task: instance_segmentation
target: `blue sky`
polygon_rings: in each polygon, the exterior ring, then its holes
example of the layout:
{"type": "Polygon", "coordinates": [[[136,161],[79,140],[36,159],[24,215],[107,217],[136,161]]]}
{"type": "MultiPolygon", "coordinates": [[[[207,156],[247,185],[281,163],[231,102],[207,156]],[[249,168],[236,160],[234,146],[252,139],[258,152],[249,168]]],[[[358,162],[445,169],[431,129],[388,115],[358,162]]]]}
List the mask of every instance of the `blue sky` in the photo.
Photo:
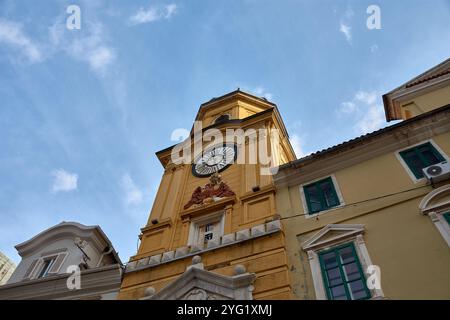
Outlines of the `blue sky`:
{"type": "Polygon", "coordinates": [[[303,155],[385,126],[381,95],[449,57],[450,53],[450,1],[377,1],[373,0],[337,1],[192,0],[186,1],[19,1],[0,0],[0,249],[17,263],[20,259],[13,246],[60,221],[76,221],[88,225],[99,224],[110,238],[124,261],[136,252],[139,229],[145,225],[163,170],[153,153],[174,143],[170,138],[173,130],[179,128],[190,129],[199,105],[213,97],[222,95],[239,87],[254,94],[267,97],[278,105],[298,155],[303,155]],[[76,3],[81,9],[81,30],[66,29],[66,7],[76,3]],[[374,4],[381,8],[381,30],[370,30],[366,27],[367,7],[374,4]]]}

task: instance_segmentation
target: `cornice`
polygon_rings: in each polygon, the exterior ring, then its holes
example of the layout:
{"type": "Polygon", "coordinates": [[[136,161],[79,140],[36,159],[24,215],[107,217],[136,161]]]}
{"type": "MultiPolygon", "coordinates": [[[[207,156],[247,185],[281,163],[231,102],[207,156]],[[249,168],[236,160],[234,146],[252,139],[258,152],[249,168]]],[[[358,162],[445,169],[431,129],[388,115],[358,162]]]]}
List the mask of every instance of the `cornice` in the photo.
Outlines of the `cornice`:
{"type": "Polygon", "coordinates": [[[344,143],[317,153],[281,166],[277,174],[273,176],[276,187],[280,187],[298,185],[329,174],[336,171],[374,158],[381,155],[386,154],[430,138],[437,135],[450,131],[450,105],[443,110],[417,119],[410,119],[398,124],[344,143]]]}
{"type": "Polygon", "coordinates": [[[194,217],[203,214],[223,209],[228,205],[232,205],[237,202],[237,197],[235,196],[233,197],[228,197],[218,201],[209,204],[203,205],[182,211],[180,215],[182,219],[185,219],[189,217],[194,217]]]}

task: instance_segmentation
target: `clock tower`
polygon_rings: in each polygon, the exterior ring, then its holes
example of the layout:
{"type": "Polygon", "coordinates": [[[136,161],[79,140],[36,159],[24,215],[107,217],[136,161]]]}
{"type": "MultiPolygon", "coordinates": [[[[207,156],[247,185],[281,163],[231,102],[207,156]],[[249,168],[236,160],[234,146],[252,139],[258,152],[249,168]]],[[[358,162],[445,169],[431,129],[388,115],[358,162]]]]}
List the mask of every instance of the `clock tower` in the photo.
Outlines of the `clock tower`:
{"type": "Polygon", "coordinates": [[[285,127],[276,105],[266,100],[238,90],[203,103],[200,107],[189,137],[179,144],[155,153],[165,170],[146,226],[141,229],[139,250],[127,264],[119,298],[124,299],[290,299],[291,293],[283,229],[275,205],[275,191],[271,174],[280,165],[296,159],[285,127]]]}

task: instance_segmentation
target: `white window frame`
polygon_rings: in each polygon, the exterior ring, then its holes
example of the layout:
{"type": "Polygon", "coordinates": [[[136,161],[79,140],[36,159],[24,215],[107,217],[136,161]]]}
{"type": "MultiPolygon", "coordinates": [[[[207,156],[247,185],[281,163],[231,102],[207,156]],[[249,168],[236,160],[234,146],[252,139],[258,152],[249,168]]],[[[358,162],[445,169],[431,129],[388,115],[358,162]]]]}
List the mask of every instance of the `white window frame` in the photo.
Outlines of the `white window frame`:
{"type": "MultiPolygon", "coordinates": [[[[367,273],[369,266],[373,265],[372,261],[369,254],[362,234],[364,231],[364,225],[348,225],[342,224],[340,225],[328,225],[303,244],[303,250],[307,252],[308,258],[310,265],[316,297],[317,300],[328,300],[321,268],[319,256],[320,252],[326,250],[349,243],[353,243],[356,252],[365,276],[366,280],[372,275],[367,273]],[[343,234],[328,239],[321,243],[319,238],[331,230],[344,230],[343,234]]],[[[384,298],[384,294],[381,288],[379,289],[369,289],[371,296],[371,300],[384,298]]]]}
{"type": "Polygon", "coordinates": [[[220,237],[224,234],[225,216],[225,211],[220,211],[200,217],[191,220],[188,241],[188,246],[197,246],[199,245],[197,241],[199,234],[199,227],[205,224],[217,222],[219,223],[219,233],[216,239],[220,239],[220,237]]]}
{"type": "Polygon", "coordinates": [[[336,177],[335,174],[330,174],[332,175],[327,175],[320,178],[315,179],[302,184],[299,186],[300,190],[300,194],[303,210],[305,214],[305,219],[308,219],[316,217],[320,215],[328,213],[328,212],[336,210],[345,206],[345,202],[336,177]],[[314,214],[309,214],[309,211],[305,194],[304,187],[321,180],[328,178],[329,177],[331,177],[333,184],[334,187],[339,200],[340,204],[336,206],[326,210],[318,212],[314,214]]]}
{"type": "Polygon", "coordinates": [[[67,258],[68,254],[68,253],[64,251],[62,252],[54,252],[50,254],[45,254],[40,257],[37,259],[38,261],[31,272],[27,279],[38,279],[45,278],[45,277],[57,274],[61,268],[67,258]],[[64,257],[59,266],[56,272],[48,273],[43,277],[40,278],[38,277],[42,270],[43,264],[46,259],[50,258],[54,258],[54,261],[50,267],[49,272],[60,255],[64,255],[64,257]]]}
{"type": "Polygon", "coordinates": [[[443,214],[450,212],[450,201],[447,201],[432,205],[430,203],[434,198],[439,196],[443,194],[450,194],[450,184],[448,184],[435,189],[425,196],[419,205],[419,208],[424,215],[428,215],[435,226],[450,248],[450,227],[443,214]]]}
{"type": "Polygon", "coordinates": [[[50,271],[55,263],[58,257],[57,255],[53,255],[55,256],[50,256],[46,258],[41,258],[42,262],[40,263],[40,267],[37,273],[36,274],[36,278],[44,278],[48,276],[50,271]],[[44,275],[40,276],[40,275],[44,270],[45,263],[46,261],[50,261],[50,262],[46,269],[46,273],[44,275]]]}
{"type": "Polygon", "coordinates": [[[420,142],[395,151],[395,155],[398,160],[402,166],[403,166],[409,177],[410,177],[414,184],[416,184],[420,182],[426,181],[426,177],[423,177],[419,179],[416,178],[414,174],[411,170],[408,165],[404,160],[400,153],[407,150],[429,142],[441,155],[448,163],[450,159],[446,153],[435,143],[433,139],[428,139],[420,142]]]}

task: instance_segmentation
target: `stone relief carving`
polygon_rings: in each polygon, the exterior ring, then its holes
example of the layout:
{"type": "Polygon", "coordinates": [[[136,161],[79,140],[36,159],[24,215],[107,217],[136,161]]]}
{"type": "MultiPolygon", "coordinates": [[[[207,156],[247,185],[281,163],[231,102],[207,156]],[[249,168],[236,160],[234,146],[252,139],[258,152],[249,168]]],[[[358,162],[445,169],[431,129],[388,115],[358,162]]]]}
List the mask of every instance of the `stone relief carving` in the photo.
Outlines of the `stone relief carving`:
{"type": "Polygon", "coordinates": [[[194,288],[183,296],[181,299],[184,300],[228,300],[229,298],[216,293],[205,291],[207,290],[196,288],[194,288]]]}
{"type": "Polygon", "coordinates": [[[187,293],[182,299],[185,300],[207,300],[208,296],[208,295],[205,290],[196,288],[187,293]]]}
{"type": "Polygon", "coordinates": [[[221,175],[215,172],[210,178],[210,182],[203,187],[199,186],[195,189],[189,201],[184,207],[185,210],[189,208],[194,205],[201,205],[213,202],[221,199],[225,197],[235,196],[235,194],[228,185],[221,180],[221,175]]]}

